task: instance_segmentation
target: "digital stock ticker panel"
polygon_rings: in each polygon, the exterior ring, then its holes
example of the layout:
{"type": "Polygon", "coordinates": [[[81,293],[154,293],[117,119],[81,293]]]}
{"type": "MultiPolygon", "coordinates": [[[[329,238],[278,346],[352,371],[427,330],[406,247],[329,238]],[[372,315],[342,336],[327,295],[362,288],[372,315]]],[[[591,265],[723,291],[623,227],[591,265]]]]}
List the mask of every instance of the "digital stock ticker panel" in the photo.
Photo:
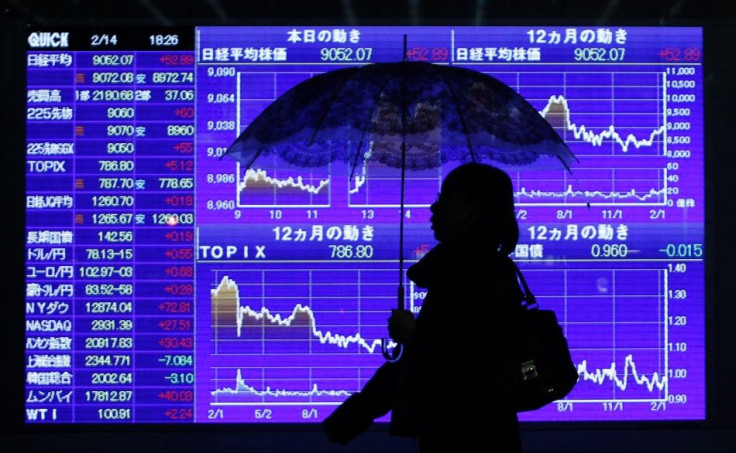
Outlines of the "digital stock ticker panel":
{"type": "MultiPolygon", "coordinates": [[[[266,155],[246,170],[223,152],[263,109],[293,86],[320,73],[349,66],[406,60],[461,66],[492,75],[519,92],[552,124],[579,160],[571,170],[506,168],[513,181],[521,239],[513,254],[543,308],[556,310],[581,378],[567,398],[520,416],[523,421],[703,420],[705,416],[704,181],[701,28],[576,27],[297,27],[200,27],[192,29],[44,30],[28,32],[27,82],[25,419],[30,423],[319,423],[351,393],[359,390],[383,361],[381,343],[400,280],[405,278],[398,265],[400,171],[367,159],[352,170],[342,161],[305,169],[266,155]]],[[[406,173],[404,267],[417,261],[436,244],[429,226],[429,209],[443,178],[459,162],[449,162],[441,167],[406,173]]],[[[404,306],[418,314],[427,291],[405,280],[404,306]]],[[[436,391],[449,393],[465,383],[458,381],[436,391]]]]}

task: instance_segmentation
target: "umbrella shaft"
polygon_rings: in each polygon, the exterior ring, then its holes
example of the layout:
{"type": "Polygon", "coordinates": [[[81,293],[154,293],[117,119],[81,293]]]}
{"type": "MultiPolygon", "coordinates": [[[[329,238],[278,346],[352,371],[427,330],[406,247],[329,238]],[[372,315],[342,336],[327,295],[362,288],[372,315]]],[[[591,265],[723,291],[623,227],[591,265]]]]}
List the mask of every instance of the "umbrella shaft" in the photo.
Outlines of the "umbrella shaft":
{"type": "Polygon", "coordinates": [[[399,286],[398,309],[404,309],[403,296],[403,272],[404,250],[404,218],[405,196],[405,163],[406,153],[404,140],[402,140],[401,149],[401,177],[400,200],[400,221],[399,244],[399,286]]]}

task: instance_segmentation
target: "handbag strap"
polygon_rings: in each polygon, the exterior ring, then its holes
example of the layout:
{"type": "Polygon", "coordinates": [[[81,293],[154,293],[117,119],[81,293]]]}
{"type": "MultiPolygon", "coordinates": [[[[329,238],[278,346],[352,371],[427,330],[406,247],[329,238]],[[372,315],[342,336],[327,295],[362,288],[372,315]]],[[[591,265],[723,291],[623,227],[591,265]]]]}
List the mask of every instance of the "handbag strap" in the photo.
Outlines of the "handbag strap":
{"type": "Polygon", "coordinates": [[[528,309],[532,308],[537,308],[538,304],[536,298],[531,291],[524,277],[519,268],[513,260],[514,259],[509,258],[512,263],[514,267],[518,282],[520,282],[523,291],[522,306],[528,309]]]}

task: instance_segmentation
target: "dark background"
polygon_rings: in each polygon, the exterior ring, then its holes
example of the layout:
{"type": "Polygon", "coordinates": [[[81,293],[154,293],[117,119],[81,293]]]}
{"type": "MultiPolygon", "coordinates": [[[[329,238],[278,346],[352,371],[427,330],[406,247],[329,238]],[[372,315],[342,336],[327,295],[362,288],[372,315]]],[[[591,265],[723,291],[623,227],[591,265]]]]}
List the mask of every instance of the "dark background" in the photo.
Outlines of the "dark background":
{"type": "Polygon", "coordinates": [[[706,281],[707,419],[703,422],[688,422],[524,424],[522,433],[526,452],[736,452],[736,319],[735,222],[736,171],[734,142],[736,97],[736,1],[656,0],[392,0],[345,0],[288,2],[283,0],[124,0],[0,0],[0,77],[0,134],[2,217],[1,291],[0,296],[2,335],[0,367],[0,449],[7,451],[80,451],[269,452],[414,452],[410,439],[388,437],[387,426],[375,426],[344,448],[328,443],[317,426],[163,426],[159,425],[107,426],[27,426],[23,424],[24,189],[25,30],[31,26],[183,26],[208,25],[481,25],[704,26],[705,157],[706,183],[706,281]]]}

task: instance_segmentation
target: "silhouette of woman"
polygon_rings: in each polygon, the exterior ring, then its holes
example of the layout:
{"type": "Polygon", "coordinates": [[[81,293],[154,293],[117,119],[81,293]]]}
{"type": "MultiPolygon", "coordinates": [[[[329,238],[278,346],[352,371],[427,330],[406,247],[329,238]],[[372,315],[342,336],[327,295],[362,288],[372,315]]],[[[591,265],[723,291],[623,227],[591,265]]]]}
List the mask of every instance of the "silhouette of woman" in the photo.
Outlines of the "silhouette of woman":
{"type": "Polygon", "coordinates": [[[437,199],[430,207],[432,229],[439,244],[408,270],[408,278],[428,291],[417,319],[409,311],[395,310],[388,321],[389,335],[406,347],[399,366],[399,380],[392,410],[391,434],[410,435],[417,437],[421,452],[521,452],[521,443],[517,414],[504,401],[505,376],[510,376],[511,348],[508,343],[522,296],[516,277],[514,264],[508,256],[516,247],[519,231],[515,215],[512,184],[506,172],[489,165],[470,163],[457,167],[446,176],[437,199]]]}
{"type": "Polygon", "coordinates": [[[401,360],[383,364],[360,392],[355,392],[324,421],[324,428],[329,440],[345,445],[367,428],[377,418],[391,411],[390,435],[411,436],[417,440],[421,453],[521,452],[521,442],[517,414],[504,399],[514,370],[512,366],[512,320],[520,308],[522,296],[516,277],[515,266],[508,255],[515,249],[519,235],[515,214],[511,180],[505,172],[490,165],[470,163],[457,167],[446,176],[439,195],[430,208],[432,229],[439,243],[418,262],[408,269],[407,277],[428,291],[418,317],[405,310],[394,310],[388,321],[389,336],[405,346],[401,360]]]}

